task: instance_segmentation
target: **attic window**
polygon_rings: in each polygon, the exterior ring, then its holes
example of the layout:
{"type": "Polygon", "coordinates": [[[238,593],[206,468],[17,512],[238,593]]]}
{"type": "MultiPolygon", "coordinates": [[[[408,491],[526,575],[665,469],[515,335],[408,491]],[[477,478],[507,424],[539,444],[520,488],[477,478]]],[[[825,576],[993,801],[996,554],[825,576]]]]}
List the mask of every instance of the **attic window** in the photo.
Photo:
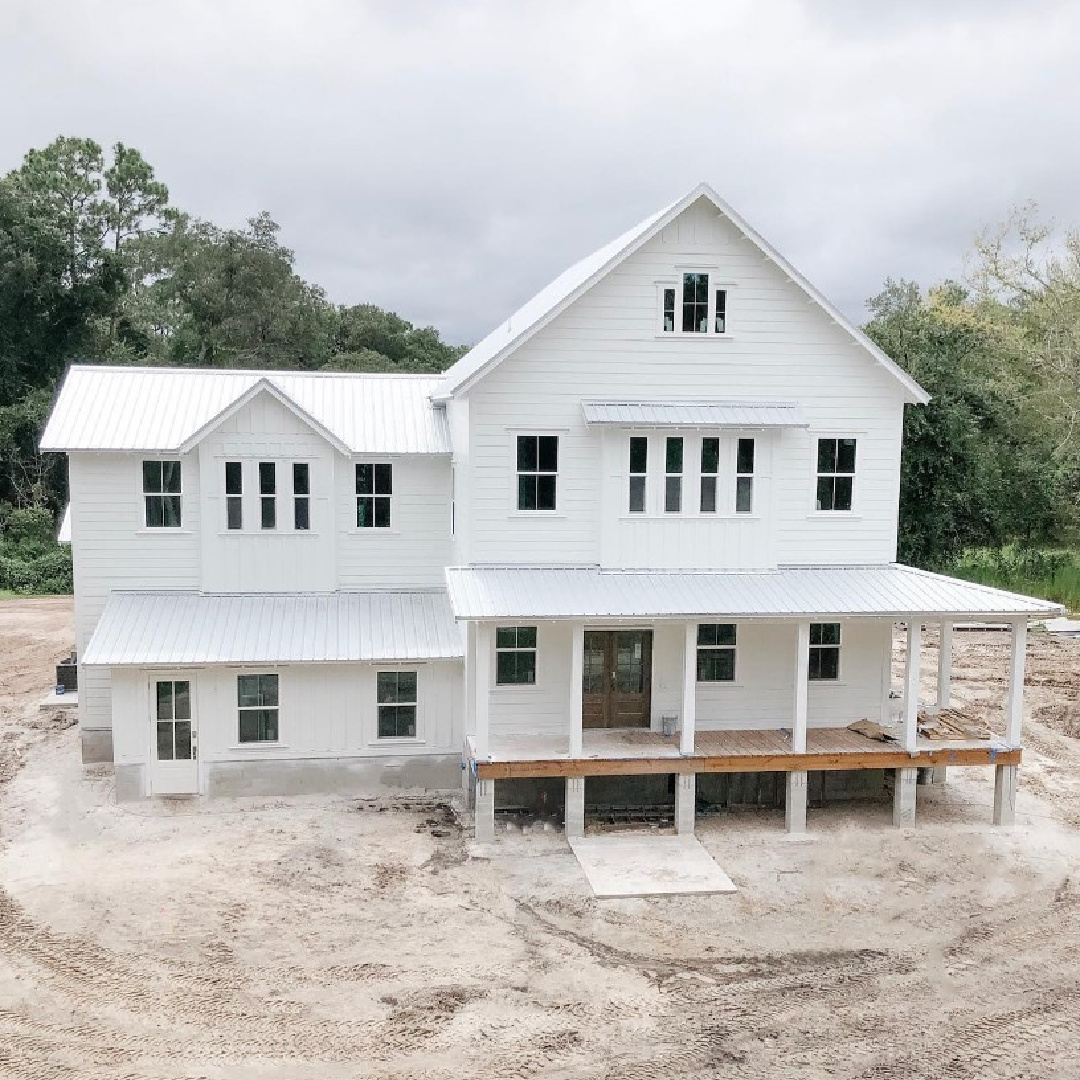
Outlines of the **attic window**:
{"type": "Polygon", "coordinates": [[[659,299],[661,331],[666,334],[704,336],[721,335],[727,333],[727,288],[710,288],[710,273],[701,270],[682,272],[677,282],[664,282],[660,284],[659,299]]]}

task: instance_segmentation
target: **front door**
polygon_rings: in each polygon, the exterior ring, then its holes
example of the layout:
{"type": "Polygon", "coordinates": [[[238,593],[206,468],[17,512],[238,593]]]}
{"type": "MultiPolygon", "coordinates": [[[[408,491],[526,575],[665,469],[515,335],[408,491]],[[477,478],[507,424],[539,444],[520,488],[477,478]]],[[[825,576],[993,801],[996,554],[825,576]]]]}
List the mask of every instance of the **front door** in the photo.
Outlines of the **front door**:
{"type": "Polygon", "coordinates": [[[153,735],[151,787],[152,794],[185,794],[198,792],[197,732],[193,703],[193,682],[189,679],[153,678],[150,684],[153,735]]]}
{"type": "Polygon", "coordinates": [[[623,631],[586,631],[584,637],[583,694],[583,728],[599,728],[649,727],[651,718],[651,690],[652,630],[627,630],[623,631]]]}

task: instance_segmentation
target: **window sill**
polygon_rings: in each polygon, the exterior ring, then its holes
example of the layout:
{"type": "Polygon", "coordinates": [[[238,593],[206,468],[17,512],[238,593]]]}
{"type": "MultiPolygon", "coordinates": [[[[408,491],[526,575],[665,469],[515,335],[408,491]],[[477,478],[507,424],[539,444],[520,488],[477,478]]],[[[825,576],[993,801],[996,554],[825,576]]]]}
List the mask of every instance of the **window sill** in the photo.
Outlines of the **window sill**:
{"type": "Polygon", "coordinates": [[[716,522],[714,521],[737,522],[743,521],[750,522],[763,520],[763,516],[759,514],[732,513],[692,512],[667,512],[662,514],[634,513],[626,513],[620,516],[618,520],[627,522],[644,521],[675,520],[683,522],[693,521],[716,522]]]}
{"type": "Polygon", "coordinates": [[[509,692],[513,694],[517,693],[526,694],[534,694],[540,689],[539,682],[532,683],[494,683],[490,685],[490,692],[501,693],[509,692]]]}
{"type": "Polygon", "coordinates": [[[514,510],[508,515],[508,519],[534,518],[553,519],[566,519],[568,515],[556,510],[514,510]]]}
{"type": "Polygon", "coordinates": [[[194,530],[184,527],[150,527],[144,526],[135,530],[136,534],[141,535],[194,535],[194,530]]]}
{"type": "Polygon", "coordinates": [[[391,527],[387,528],[381,527],[364,527],[352,525],[350,529],[350,533],[362,536],[372,535],[379,536],[388,536],[395,537],[403,535],[401,530],[391,527]]]}
{"type": "Polygon", "coordinates": [[[371,747],[386,746],[423,746],[427,745],[427,739],[416,737],[379,737],[368,741],[367,745],[371,747]]]}
{"type": "Polygon", "coordinates": [[[862,520],[862,515],[853,511],[811,511],[807,516],[807,520],[828,520],[832,519],[847,520],[862,520]]]}
{"type": "Polygon", "coordinates": [[[716,680],[712,681],[699,681],[695,684],[698,690],[725,689],[745,689],[747,684],[737,681],[716,680]]]}
{"type": "Polygon", "coordinates": [[[321,534],[315,531],[309,530],[281,529],[244,529],[240,530],[218,530],[218,537],[242,538],[274,536],[281,537],[291,537],[318,538],[321,534]]]}
{"type": "Polygon", "coordinates": [[[661,331],[654,334],[655,340],[676,341],[729,341],[734,339],[737,335],[727,332],[721,334],[713,333],[674,333],[661,331]]]}
{"type": "Polygon", "coordinates": [[[266,750],[289,749],[289,744],[279,741],[268,741],[246,742],[233,744],[228,748],[233,751],[255,751],[266,750]]]}

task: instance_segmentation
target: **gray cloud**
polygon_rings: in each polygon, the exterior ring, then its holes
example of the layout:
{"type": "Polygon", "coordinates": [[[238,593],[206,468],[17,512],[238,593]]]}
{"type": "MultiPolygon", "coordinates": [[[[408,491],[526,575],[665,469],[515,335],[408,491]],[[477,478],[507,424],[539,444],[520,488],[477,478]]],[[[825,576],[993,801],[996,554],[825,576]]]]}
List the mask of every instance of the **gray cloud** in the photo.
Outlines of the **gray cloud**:
{"type": "Polygon", "coordinates": [[[457,341],[475,340],[563,267],[706,178],[850,315],[861,320],[864,302],[890,274],[929,282],[956,274],[978,228],[1031,197],[1065,223],[1080,223],[1076,117],[1080,114],[1080,9],[1065,1],[1022,5],[986,0],[868,4],[847,0],[731,2],[639,0],[399,2],[236,0],[172,3],[9,0],[0,12],[0,170],[16,165],[25,149],[65,132],[137,145],[155,165],[179,206],[223,224],[235,224],[264,207],[278,220],[303,272],[341,302],[378,302],[457,341]]]}

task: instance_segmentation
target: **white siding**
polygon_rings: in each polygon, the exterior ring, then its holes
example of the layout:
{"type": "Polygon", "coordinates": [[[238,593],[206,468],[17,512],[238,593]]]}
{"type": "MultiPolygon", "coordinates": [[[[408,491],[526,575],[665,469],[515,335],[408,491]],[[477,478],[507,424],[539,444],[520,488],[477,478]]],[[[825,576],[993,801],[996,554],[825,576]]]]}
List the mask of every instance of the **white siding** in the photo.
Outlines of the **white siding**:
{"type": "MultiPolygon", "coordinates": [[[[146,529],[142,488],[142,461],[155,455],[115,453],[74,453],[69,456],[69,478],[75,584],[75,617],[76,647],[82,655],[110,592],[115,589],[138,590],[182,590],[199,588],[200,481],[196,455],[186,455],[182,459],[182,528],[178,530],[146,529]]],[[[107,671],[80,668],[80,725],[85,729],[110,727],[109,677],[107,671]]]]}
{"type": "MultiPolygon", "coordinates": [[[[495,741],[501,736],[519,734],[546,736],[569,735],[568,716],[570,697],[570,672],[571,624],[549,622],[538,625],[537,680],[534,686],[490,686],[490,736],[495,741]]],[[[494,657],[490,666],[492,681],[495,677],[494,657]]]]}
{"type": "MultiPolygon", "coordinates": [[[[786,430],[776,436],[771,464],[772,557],[779,563],[825,564],[886,562],[894,558],[903,401],[901,386],[736,230],[699,202],[519,349],[470,391],[470,558],[472,562],[594,563],[622,557],[626,544],[600,545],[604,481],[601,435],[584,424],[580,401],[617,395],[630,399],[784,399],[798,402],[812,430],[786,430]],[[672,276],[678,267],[709,269],[712,283],[728,285],[728,335],[683,338],[657,333],[657,281],[672,276]],[[513,438],[519,431],[560,433],[559,505],[556,515],[521,515],[514,510],[513,438]],[[818,515],[813,512],[814,440],[818,434],[851,435],[858,439],[855,509],[851,515],[818,515]]],[[[718,566],[753,545],[720,542],[726,526],[718,521],[708,527],[717,536],[718,566]]],[[[680,557],[695,565],[701,545],[695,540],[680,557]]],[[[667,537],[648,542],[667,549],[667,537]]]]}

